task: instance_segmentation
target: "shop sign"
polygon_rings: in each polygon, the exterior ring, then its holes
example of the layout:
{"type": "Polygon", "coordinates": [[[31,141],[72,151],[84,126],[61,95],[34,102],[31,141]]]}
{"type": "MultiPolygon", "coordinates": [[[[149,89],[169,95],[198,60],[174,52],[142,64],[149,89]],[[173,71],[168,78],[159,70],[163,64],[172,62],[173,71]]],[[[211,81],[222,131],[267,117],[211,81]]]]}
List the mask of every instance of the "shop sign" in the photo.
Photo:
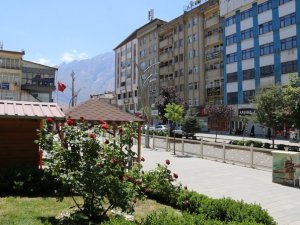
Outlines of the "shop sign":
{"type": "Polygon", "coordinates": [[[2,83],[1,85],[1,89],[8,90],[9,90],[9,83],[2,83]]]}
{"type": "Polygon", "coordinates": [[[245,115],[252,115],[254,113],[254,109],[250,108],[244,108],[242,109],[238,109],[238,115],[242,116],[245,115]]]}

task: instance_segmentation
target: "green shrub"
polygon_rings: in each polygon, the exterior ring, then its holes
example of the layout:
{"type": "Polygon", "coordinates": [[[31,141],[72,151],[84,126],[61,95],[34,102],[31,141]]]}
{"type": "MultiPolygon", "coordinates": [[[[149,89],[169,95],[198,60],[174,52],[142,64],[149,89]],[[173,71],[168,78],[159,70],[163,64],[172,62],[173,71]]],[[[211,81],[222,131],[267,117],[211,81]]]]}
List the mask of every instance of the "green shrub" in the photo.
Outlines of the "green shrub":
{"type": "Polygon", "coordinates": [[[243,140],[238,140],[237,143],[237,145],[244,146],[245,145],[245,141],[243,140]]]}
{"type": "Polygon", "coordinates": [[[0,193],[3,195],[11,195],[9,194],[18,195],[31,195],[35,196],[42,195],[42,196],[49,195],[54,195],[57,189],[61,188],[61,183],[56,180],[54,176],[53,176],[47,171],[36,168],[10,168],[6,169],[0,169],[0,193]]]}
{"type": "Polygon", "coordinates": [[[269,149],[270,149],[271,145],[270,143],[264,143],[263,146],[264,148],[269,149]]]}
{"type": "Polygon", "coordinates": [[[128,221],[124,219],[126,218],[122,217],[118,216],[119,217],[111,217],[110,220],[105,222],[101,223],[101,225],[133,225],[138,224],[132,221],[128,221]]]}
{"type": "Polygon", "coordinates": [[[277,144],[277,149],[280,150],[285,150],[286,145],[282,144],[277,144]]]}
{"type": "Polygon", "coordinates": [[[234,145],[238,145],[238,140],[234,140],[230,142],[232,143],[230,144],[234,145]]]}
{"type": "Polygon", "coordinates": [[[263,145],[264,144],[260,141],[254,141],[253,144],[253,146],[257,148],[261,148],[263,145]]]}

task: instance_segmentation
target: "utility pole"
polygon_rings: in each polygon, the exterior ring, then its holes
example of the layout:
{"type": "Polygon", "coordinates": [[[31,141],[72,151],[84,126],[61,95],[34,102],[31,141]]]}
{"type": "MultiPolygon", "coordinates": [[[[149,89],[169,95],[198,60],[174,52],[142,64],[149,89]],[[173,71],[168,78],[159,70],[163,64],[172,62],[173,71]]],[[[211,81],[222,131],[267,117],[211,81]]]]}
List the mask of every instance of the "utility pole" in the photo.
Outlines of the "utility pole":
{"type": "Polygon", "coordinates": [[[75,78],[75,74],[73,70],[71,74],[72,82],[72,88],[71,92],[72,90],[71,103],[72,108],[75,104],[75,100],[74,102],[75,98],[75,93],[74,86],[75,78]]]}

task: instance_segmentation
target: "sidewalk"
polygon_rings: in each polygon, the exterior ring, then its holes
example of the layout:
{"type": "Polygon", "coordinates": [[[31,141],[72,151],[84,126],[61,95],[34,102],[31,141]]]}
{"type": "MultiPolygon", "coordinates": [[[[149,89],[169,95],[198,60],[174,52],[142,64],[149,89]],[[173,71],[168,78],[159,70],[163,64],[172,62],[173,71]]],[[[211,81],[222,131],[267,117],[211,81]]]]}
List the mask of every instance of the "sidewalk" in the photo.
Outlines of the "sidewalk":
{"type": "MultiPolygon", "coordinates": [[[[218,134],[217,137],[217,141],[221,142],[223,140],[228,143],[230,139],[231,140],[251,140],[260,141],[264,143],[272,143],[272,140],[270,140],[266,138],[262,138],[256,137],[258,138],[246,136],[244,137],[241,135],[226,135],[218,134]]],[[[209,139],[210,141],[214,140],[215,136],[216,136],[215,133],[196,133],[195,135],[198,139],[201,137],[205,139],[209,139]]],[[[278,144],[283,144],[293,146],[299,146],[300,148],[300,143],[297,143],[289,142],[289,140],[287,140],[275,139],[275,145],[278,144]]]]}
{"type": "Polygon", "coordinates": [[[183,185],[187,185],[189,190],[194,190],[198,192],[209,196],[215,198],[229,197],[236,200],[243,200],[249,203],[255,203],[259,204],[270,213],[280,225],[293,225],[300,224],[300,189],[283,186],[278,184],[272,183],[272,173],[270,172],[217,162],[193,157],[178,155],[174,156],[171,152],[167,152],[160,150],[153,150],[142,148],[142,155],[145,159],[143,166],[145,170],[154,169],[158,163],[163,164],[167,158],[171,161],[170,168],[172,172],[178,173],[179,177],[178,179],[183,185]]]}

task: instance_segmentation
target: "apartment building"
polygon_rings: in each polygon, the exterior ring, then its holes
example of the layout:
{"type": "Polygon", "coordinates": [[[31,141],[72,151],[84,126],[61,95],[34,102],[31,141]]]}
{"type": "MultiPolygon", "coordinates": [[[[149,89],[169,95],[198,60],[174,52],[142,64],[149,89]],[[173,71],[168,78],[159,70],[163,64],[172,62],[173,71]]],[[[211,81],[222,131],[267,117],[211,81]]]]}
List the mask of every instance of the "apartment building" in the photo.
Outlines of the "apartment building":
{"type": "Polygon", "coordinates": [[[156,89],[155,76],[157,72],[156,68],[152,65],[157,65],[158,53],[158,35],[157,30],[159,26],[165,22],[155,18],[143,26],[137,29],[132,33],[115,48],[115,90],[117,98],[117,104],[122,110],[134,113],[141,113],[142,106],[146,106],[151,107],[155,100],[156,89]],[[147,79],[150,74],[153,78],[153,80],[147,79]],[[141,95],[144,100],[141,103],[141,95]],[[143,90],[140,88],[143,87],[143,90]]]}
{"type": "Polygon", "coordinates": [[[55,89],[54,81],[57,68],[50,67],[27,61],[22,59],[25,54],[24,50],[20,52],[14,51],[0,50],[0,99],[12,100],[21,101],[33,101],[52,102],[52,93],[55,89]]]}
{"type": "Polygon", "coordinates": [[[203,117],[206,121],[206,114],[204,108],[206,104],[213,104],[222,103],[223,97],[223,76],[222,67],[223,63],[222,50],[222,38],[219,17],[219,1],[215,0],[209,0],[204,3],[194,7],[186,11],[180,16],[160,27],[159,32],[159,59],[160,63],[159,78],[158,82],[160,87],[169,86],[174,86],[179,96],[187,102],[193,114],[203,117]]]}
{"type": "MultiPolygon", "coordinates": [[[[253,109],[249,101],[261,88],[267,87],[273,84],[285,84],[288,80],[288,74],[293,73],[298,73],[300,65],[300,42],[299,38],[300,32],[300,0],[246,0],[242,1],[238,0],[220,0],[220,14],[222,20],[224,51],[224,103],[235,107],[235,116],[231,122],[232,130],[242,126],[239,116],[252,113],[253,109]]],[[[266,129],[250,121],[248,129],[254,125],[256,134],[266,134],[266,129]]]]}

